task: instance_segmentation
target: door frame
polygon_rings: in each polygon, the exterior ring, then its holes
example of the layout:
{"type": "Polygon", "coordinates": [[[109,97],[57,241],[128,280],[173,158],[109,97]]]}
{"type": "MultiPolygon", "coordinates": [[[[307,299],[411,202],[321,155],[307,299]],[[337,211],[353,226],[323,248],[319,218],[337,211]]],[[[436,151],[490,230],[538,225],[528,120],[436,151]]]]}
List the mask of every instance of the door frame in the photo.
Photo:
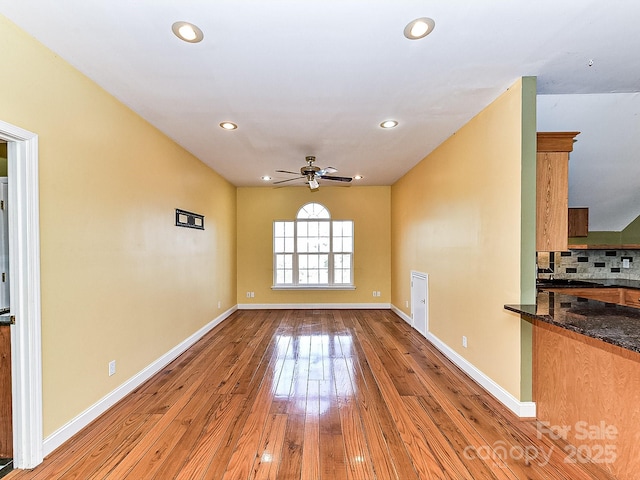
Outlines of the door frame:
{"type": "Polygon", "coordinates": [[[41,337],[40,230],[39,220],[38,135],[0,120],[0,138],[7,141],[8,171],[9,238],[10,292],[11,315],[15,316],[15,324],[11,326],[12,362],[12,390],[14,467],[22,469],[33,468],[43,461],[42,365],[41,337]]]}

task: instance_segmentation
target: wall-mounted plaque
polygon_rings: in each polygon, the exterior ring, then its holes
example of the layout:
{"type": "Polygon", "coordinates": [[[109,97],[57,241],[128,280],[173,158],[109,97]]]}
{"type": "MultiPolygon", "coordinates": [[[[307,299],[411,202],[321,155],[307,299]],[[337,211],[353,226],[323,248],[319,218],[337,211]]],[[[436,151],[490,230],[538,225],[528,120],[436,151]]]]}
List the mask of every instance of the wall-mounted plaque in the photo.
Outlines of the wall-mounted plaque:
{"type": "Polygon", "coordinates": [[[175,209],[175,225],[178,226],[204,230],[204,216],[199,214],[179,209],[175,209]]]}

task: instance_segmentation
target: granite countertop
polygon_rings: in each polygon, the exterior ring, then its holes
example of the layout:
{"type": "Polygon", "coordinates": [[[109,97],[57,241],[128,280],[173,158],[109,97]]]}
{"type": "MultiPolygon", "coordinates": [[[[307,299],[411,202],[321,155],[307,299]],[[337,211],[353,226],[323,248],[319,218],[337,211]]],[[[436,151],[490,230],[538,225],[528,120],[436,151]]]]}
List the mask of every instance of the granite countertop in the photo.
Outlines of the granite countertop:
{"type": "Polygon", "coordinates": [[[579,279],[565,279],[543,280],[538,280],[537,285],[540,288],[570,288],[609,287],[614,288],[618,287],[640,289],[640,280],[618,279],[579,279]]]}
{"type": "MultiPolygon", "coordinates": [[[[537,294],[536,305],[504,305],[505,309],[521,314],[524,318],[535,319],[572,331],[633,351],[640,353],[640,309],[567,295],[563,293],[545,291],[540,289],[537,294]]],[[[617,279],[612,287],[622,286],[617,279]]],[[[623,285],[630,288],[635,288],[628,285],[623,285]]]]}

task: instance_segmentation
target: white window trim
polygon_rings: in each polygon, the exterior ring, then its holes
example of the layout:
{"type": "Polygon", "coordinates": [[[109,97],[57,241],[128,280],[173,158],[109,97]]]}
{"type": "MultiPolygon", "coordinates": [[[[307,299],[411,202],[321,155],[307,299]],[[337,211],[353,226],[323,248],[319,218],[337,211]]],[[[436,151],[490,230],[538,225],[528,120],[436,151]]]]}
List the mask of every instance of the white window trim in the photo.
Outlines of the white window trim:
{"type": "Polygon", "coordinates": [[[355,290],[356,286],[352,284],[320,285],[309,284],[295,285],[279,284],[275,284],[270,287],[274,290],[355,290]]]}
{"type": "MultiPolygon", "coordinates": [[[[272,290],[355,290],[356,288],[354,281],[354,257],[355,235],[352,228],[352,252],[333,252],[333,222],[348,221],[353,224],[353,220],[334,220],[331,216],[329,211],[324,205],[320,204],[329,214],[329,218],[299,218],[299,213],[307,204],[300,208],[296,217],[292,220],[274,220],[273,225],[277,222],[293,222],[294,230],[294,252],[275,252],[272,247],[273,261],[273,279],[272,290]],[[329,264],[328,273],[329,283],[325,284],[298,284],[296,274],[299,275],[298,264],[298,256],[301,252],[298,252],[298,223],[307,221],[325,221],[329,223],[330,252],[316,252],[319,253],[326,253],[329,257],[329,264]],[[334,284],[334,260],[333,256],[339,253],[349,253],[351,257],[351,283],[334,284]],[[293,277],[294,283],[290,284],[280,284],[276,283],[277,270],[276,265],[276,254],[291,254],[293,257],[293,277]]],[[[275,238],[275,230],[272,234],[272,242],[275,238]]],[[[315,252],[302,252],[302,253],[317,253],[315,252]]]]}

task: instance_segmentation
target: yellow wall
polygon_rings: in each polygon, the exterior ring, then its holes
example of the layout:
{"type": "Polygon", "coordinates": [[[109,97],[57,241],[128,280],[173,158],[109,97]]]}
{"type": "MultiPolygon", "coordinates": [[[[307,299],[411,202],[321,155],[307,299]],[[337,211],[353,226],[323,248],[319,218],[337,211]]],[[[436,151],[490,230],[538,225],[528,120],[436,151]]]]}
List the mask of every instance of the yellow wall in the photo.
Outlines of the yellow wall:
{"type": "Polygon", "coordinates": [[[236,199],[235,188],[47,49],[0,16],[0,46],[7,74],[0,76],[0,120],[39,134],[39,149],[44,401],[44,432],[47,436],[236,303],[235,241],[236,199]],[[174,208],[181,208],[205,215],[206,231],[174,227],[174,208]],[[112,378],[107,376],[109,360],[117,360],[117,373],[112,378]]]}
{"type": "Polygon", "coordinates": [[[318,191],[312,192],[306,187],[284,188],[261,187],[253,188],[237,188],[238,221],[238,252],[237,256],[238,274],[238,304],[288,304],[309,303],[313,304],[374,303],[390,304],[390,187],[333,187],[322,185],[318,191]],[[274,220],[293,220],[301,206],[310,202],[317,202],[326,206],[334,220],[354,220],[354,282],[357,290],[339,291],[292,291],[272,290],[273,278],[273,245],[272,236],[274,220]],[[255,298],[245,298],[248,291],[255,292],[255,298]],[[373,298],[373,290],[381,292],[381,296],[373,298]]]}
{"type": "MultiPolygon", "coordinates": [[[[505,311],[502,306],[507,303],[521,303],[521,159],[523,155],[523,81],[519,81],[392,186],[392,303],[409,315],[405,302],[410,300],[410,271],[415,270],[429,274],[429,330],[436,336],[508,391],[517,399],[521,398],[520,331],[520,318],[505,311]],[[462,348],[462,335],[468,337],[468,348],[462,348]]],[[[535,129],[525,134],[535,136],[535,129]]]]}

